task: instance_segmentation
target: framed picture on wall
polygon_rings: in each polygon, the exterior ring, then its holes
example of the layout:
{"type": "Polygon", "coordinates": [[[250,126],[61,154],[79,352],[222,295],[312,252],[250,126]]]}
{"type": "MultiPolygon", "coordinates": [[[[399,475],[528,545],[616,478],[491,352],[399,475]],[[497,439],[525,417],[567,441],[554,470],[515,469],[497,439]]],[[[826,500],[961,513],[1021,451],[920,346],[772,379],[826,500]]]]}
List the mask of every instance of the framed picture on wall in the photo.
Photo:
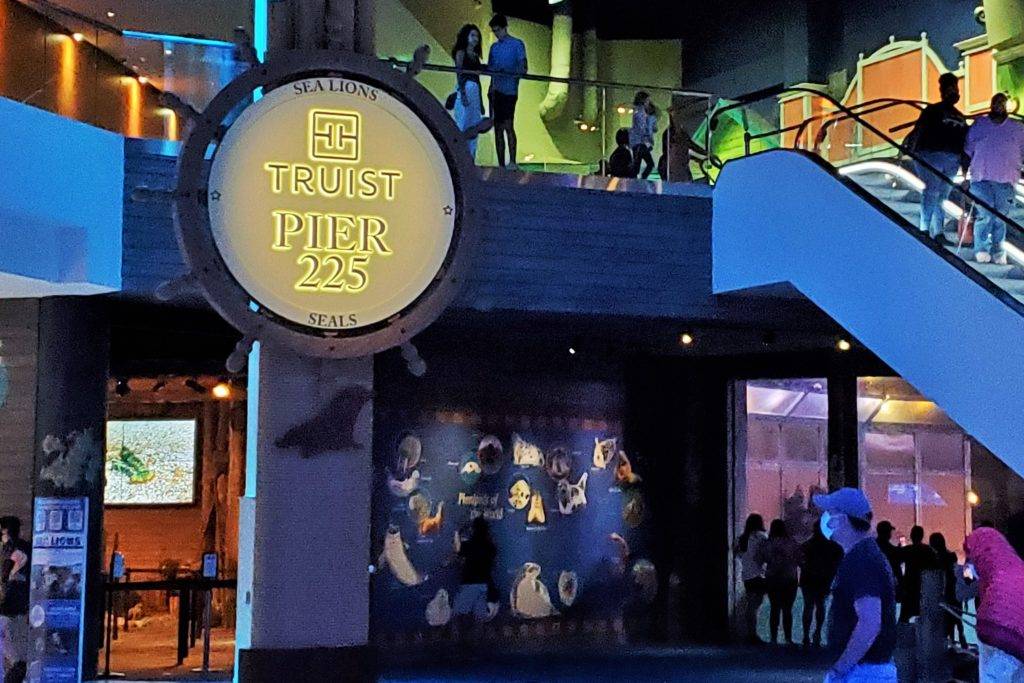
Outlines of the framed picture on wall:
{"type": "Polygon", "coordinates": [[[197,436],[197,419],[120,419],[107,421],[104,505],[123,506],[189,505],[196,502],[197,436]]]}

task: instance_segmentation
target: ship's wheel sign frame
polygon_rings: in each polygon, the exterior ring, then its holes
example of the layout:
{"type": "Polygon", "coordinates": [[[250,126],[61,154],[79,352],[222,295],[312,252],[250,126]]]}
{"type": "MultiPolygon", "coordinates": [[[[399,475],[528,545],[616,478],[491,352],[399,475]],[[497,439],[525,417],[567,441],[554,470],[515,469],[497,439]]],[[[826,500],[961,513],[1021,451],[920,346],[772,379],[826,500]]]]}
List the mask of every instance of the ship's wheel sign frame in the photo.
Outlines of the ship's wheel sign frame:
{"type": "Polygon", "coordinates": [[[476,194],[479,178],[461,131],[434,96],[404,72],[371,57],[345,53],[284,52],[242,74],[223,89],[195,121],[179,156],[174,204],[177,238],[191,276],[212,306],[246,337],[319,357],[342,358],[366,356],[403,343],[432,323],[456,296],[476,246],[481,222],[476,194]]]}

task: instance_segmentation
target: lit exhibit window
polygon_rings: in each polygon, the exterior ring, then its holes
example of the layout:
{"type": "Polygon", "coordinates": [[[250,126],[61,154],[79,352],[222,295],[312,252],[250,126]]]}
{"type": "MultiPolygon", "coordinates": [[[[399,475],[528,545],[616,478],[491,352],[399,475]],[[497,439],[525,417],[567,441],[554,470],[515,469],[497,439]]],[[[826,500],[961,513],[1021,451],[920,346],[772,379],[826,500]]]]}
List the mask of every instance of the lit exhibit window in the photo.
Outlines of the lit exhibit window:
{"type": "Polygon", "coordinates": [[[737,520],[740,524],[749,513],[762,514],[767,526],[774,519],[784,519],[792,534],[799,540],[806,540],[813,520],[808,510],[810,495],[827,486],[827,380],[813,379],[761,380],[743,382],[745,398],[745,448],[738,448],[736,454],[737,520]]]}
{"type": "Polygon", "coordinates": [[[935,404],[919,394],[911,385],[899,378],[860,378],[858,384],[861,484],[872,504],[876,521],[889,520],[894,526],[894,542],[907,543],[913,525],[922,525],[927,536],[934,532],[942,532],[950,549],[961,552],[965,535],[971,530],[972,510],[967,498],[971,487],[971,443],[969,437],[935,404]]]}

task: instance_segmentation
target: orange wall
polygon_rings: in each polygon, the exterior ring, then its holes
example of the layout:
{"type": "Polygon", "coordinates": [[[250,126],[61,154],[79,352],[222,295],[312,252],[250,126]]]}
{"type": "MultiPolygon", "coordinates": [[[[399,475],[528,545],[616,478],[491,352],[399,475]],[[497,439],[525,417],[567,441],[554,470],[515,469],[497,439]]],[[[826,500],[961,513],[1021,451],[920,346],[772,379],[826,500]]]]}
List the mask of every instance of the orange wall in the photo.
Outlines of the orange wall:
{"type": "Polygon", "coordinates": [[[0,0],[0,96],[22,102],[128,136],[160,138],[164,136],[164,118],[158,114],[158,91],[151,86],[138,83],[120,63],[85,42],[75,42],[60,26],[13,0],[0,0]]]}

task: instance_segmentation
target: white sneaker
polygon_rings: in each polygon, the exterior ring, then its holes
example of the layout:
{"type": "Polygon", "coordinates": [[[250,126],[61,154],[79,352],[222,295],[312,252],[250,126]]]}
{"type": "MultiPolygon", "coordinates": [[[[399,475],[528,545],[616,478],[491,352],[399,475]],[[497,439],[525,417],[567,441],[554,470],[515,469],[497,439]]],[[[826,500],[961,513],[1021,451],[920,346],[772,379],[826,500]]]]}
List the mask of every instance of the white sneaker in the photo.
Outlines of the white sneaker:
{"type": "Polygon", "coordinates": [[[1000,265],[1008,265],[1008,261],[1007,257],[1005,254],[998,256],[993,259],[993,263],[1000,265]]]}
{"type": "Polygon", "coordinates": [[[991,255],[987,252],[976,252],[975,257],[976,262],[981,263],[991,263],[992,259],[991,255]]]}

